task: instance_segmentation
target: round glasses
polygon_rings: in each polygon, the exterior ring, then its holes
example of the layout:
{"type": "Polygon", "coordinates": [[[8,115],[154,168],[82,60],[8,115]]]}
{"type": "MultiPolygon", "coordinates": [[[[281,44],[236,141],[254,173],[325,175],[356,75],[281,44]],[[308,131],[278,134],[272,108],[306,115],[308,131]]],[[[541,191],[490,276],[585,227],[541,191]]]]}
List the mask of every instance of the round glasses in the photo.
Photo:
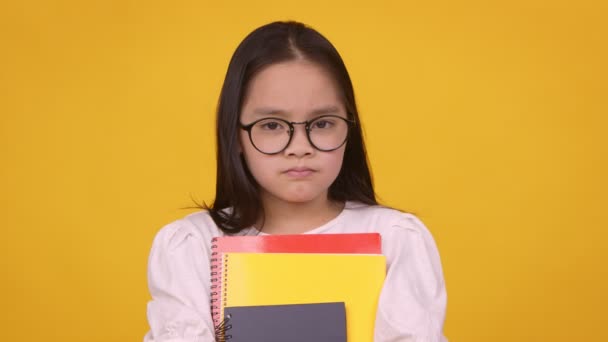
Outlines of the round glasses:
{"type": "Polygon", "coordinates": [[[290,122],[286,120],[278,118],[263,118],[246,125],[241,124],[241,128],[247,131],[252,144],[259,152],[270,155],[279,153],[285,150],[289,145],[293,137],[295,129],[295,125],[304,125],[308,140],[313,147],[319,151],[328,152],[338,149],[346,142],[350,126],[354,124],[354,121],[335,115],[324,115],[308,121],[298,122],[290,122]]]}

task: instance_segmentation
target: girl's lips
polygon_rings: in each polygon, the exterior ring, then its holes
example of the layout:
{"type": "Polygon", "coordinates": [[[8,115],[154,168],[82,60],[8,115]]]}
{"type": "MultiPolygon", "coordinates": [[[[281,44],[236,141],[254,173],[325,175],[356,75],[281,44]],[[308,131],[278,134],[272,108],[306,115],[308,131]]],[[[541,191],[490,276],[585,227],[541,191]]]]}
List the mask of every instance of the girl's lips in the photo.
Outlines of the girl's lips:
{"type": "Polygon", "coordinates": [[[314,170],[309,168],[301,167],[296,167],[298,168],[293,168],[289,169],[285,172],[288,176],[296,178],[301,178],[306,177],[310,175],[316,171],[314,170]]]}

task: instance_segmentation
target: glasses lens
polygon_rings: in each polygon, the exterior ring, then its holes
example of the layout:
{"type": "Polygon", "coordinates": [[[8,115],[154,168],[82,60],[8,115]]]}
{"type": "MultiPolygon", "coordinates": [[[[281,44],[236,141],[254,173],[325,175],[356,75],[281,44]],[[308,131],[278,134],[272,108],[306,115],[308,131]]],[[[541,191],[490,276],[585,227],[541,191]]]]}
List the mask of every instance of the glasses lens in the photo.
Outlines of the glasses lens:
{"type": "Polygon", "coordinates": [[[348,133],[348,123],[344,118],[336,116],[322,116],[311,122],[309,126],[310,130],[309,133],[311,141],[316,148],[323,151],[328,151],[336,149],[342,145],[346,140],[348,133]]]}
{"type": "Polygon", "coordinates": [[[290,133],[289,125],[284,121],[276,119],[265,119],[256,123],[251,130],[251,139],[254,146],[261,151],[268,154],[277,153],[284,149],[287,144],[289,143],[290,133]]]}

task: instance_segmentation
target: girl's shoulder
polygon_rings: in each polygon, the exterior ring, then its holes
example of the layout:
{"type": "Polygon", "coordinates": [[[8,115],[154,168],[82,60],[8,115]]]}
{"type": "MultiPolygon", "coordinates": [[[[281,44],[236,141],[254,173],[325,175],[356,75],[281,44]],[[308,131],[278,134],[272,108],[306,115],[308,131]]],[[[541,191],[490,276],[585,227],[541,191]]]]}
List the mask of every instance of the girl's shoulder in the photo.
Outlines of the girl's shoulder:
{"type": "Polygon", "coordinates": [[[345,231],[368,232],[373,232],[380,233],[382,240],[382,249],[383,253],[387,258],[387,262],[390,266],[396,261],[406,256],[412,259],[427,259],[435,265],[440,268],[439,256],[433,235],[423,222],[414,214],[405,212],[397,209],[379,205],[356,205],[350,207],[347,218],[343,224],[345,231]]]}
{"type": "MultiPolygon", "coordinates": [[[[223,231],[219,229],[211,217],[208,211],[202,210],[187,215],[181,218],[164,225],[157,233],[154,239],[154,245],[164,246],[169,251],[173,250],[185,244],[187,241],[196,243],[206,247],[210,246],[213,238],[226,235],[223,231]]],[[[241,234],[246,234],[244,230],[241,234]]]]}
{"type": "Polygon", "coordinates": [[[414,214],[410,213],[394,208],[383,205],[369,205],[356,202],[347,202],[345,208],[348,219],[351,223],[357,222],[374,227],[381,230],[405,230],[421,232],[426,232],[427,229],[423,222],[414,214]]]}

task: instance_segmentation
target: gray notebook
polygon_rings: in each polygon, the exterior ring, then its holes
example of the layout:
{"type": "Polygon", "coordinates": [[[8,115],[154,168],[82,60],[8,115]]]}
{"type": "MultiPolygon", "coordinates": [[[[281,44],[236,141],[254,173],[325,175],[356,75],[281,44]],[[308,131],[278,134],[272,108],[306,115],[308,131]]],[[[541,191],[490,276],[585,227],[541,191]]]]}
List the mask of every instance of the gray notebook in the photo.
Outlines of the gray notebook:
{"type": "Polygon", "coordinates": [[[342,301],[338,303],[322,303],[236,307],[224,307],[224,336],[220,340],[231,342],[346,342],[346,322],[345,305],[342,301]]]}

